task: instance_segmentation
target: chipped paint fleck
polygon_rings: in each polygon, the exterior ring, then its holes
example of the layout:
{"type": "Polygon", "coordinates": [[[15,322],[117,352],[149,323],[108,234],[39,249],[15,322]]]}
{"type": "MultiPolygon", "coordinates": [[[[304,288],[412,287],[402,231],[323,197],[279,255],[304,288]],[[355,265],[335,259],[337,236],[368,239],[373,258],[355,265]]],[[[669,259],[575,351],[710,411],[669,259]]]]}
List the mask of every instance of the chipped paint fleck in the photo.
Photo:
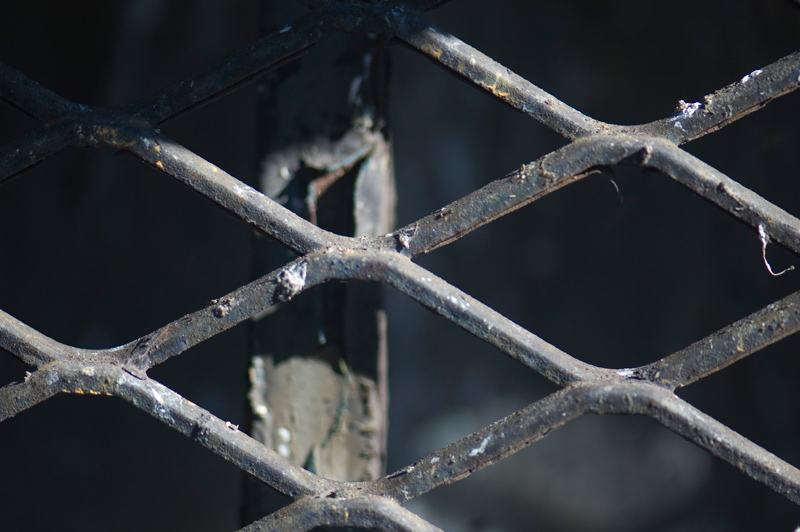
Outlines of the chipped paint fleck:
{"type": "Polygon", "coordinates": [[[752,79],[760,75],[763,71],[759,69],[757,69],[750,73],[750,74],[746,75],[741,79],[741,83],[746,83],[752,79]]]}
{"type": "Polygon", "coordinates": [[[277,279],[280,290],[278,295],[282,300],[287,301],[302,291],[305,287],[307,274],[307,262],[302,261],[286,268],[279,273],[277,279]]]}
{"type": "Polygon", "coordinates": [[[694,102],[690,104],[682,100],[679,100],[678,107],[680,112],[685,116],[692,116],[698,110],[699,110],[702,105],[700,102],[694,102]]]}
{"type": "Polygon", "coordinates": [[[469,456],[476,456],[484,452],[488,444],[492,437],[491,433],[485,437],[481,442],[479,447],[474,448],[469,452],[469,456]]]}
{"type": "Polygon", "coordinates": [[[164,400],[157,390],[153,389],[152,392],[152,393],[154,397],[158,403],[163,405],[164,404],[164,400]]]}

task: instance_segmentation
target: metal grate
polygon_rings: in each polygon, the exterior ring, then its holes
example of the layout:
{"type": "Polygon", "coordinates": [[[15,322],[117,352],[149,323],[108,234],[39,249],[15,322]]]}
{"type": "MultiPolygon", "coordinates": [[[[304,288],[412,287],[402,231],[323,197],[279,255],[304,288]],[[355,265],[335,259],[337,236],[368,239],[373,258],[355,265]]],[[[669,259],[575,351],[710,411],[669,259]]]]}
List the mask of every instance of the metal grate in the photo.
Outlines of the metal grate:
{"type": "Polygon", "coordinates": [[[324,525],[413,531],[437,529],[400,505],[443,484],[452,483],[523,448],[585,413],[646,415],[795,502],[800,504],[800,471],[677,397],[673,392],[737,361],[800,329],[800,292],[795,293],[665,358],[637,368],[613,369],[596,367],[568,355],[413,262],[413,258],[457,240],[473,230],[605,167],[624,163],[659,170],[753,228],[765,248],[772,240],[800,254],[800,221],[678,147],[721,128],[800,86],[800,52],[787,56],[694,103],[683,103],[673,116],[638,126],[610,125],[585,116],[463,42],[428,23],[418,12],[424,4],[340,2],[315,10],[206,71],[162,91],[156,96],[123,110],[94,108],[71,103],[6,65],[0,65],[0,95],[11,104],[42,121],[46,126],[0,150],[0,181],[12,177],[65,147],[111,147],[129,152],[190,187],[298,253],[300,258],[127,345],[105,350],[78,349],[56,342],[0,310],[0,346],[35,369],[24,381],[0,388],[0,419],[6,419],[59,393],[105,394],[121,397],[296,501],[242,530],[305,530],[324,525]],[[330,32],[387,32],[572,142],[563,147],[387,236],[371,239],[353,239],[322,231],[157,131],[158,124],[297,56],[330,32]],[[558,384],[563,389],[388,476],[367,482],[343,483],[320,478],[280,457],[232,426],[146,375],[148,369],[311,287],[335,280],[379,281],[391,286],[558,384]]]}

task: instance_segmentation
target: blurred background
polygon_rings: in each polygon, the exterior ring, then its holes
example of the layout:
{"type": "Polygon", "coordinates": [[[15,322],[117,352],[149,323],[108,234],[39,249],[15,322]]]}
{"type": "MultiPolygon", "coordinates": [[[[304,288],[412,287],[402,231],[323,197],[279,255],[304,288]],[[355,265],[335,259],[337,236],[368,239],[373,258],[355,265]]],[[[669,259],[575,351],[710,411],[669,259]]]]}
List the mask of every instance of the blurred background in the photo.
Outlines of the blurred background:
{"type": "MultiPolygon", "coordinates": [[[[800,288],[800,270],[773,278],[766,270],[757,233],[662,175],[621,166],[613,179],[598,174],[546,197],[418,260],[420,264],[572,355],[593,364],[614,367],[638,366],[661,358],[800,288]]],[[[144,335],[265,273],[252,270],[250,227],[135,158],[109,150],[64,150],[0,189],[0,308],[60,342],[87,348],[111,347],[144,335]]],[[[455,0],[428,14],[432,21],[587,115],[618,124],[642,123],[671,115],[680,99],[690,103],[800,48],[800,5],[778,0],[639,1],[523,0],[497,2],[455,0]]],[[[447,531],[698,531],[793,530],[800,525],[800,508],[649,420],[624,417],[585,417],[559,429],[537,444],[454,485],[436,489],[408,506],[447,531]]],[[[241,471],[119,399],[61,395],[0,424],[0,531],[235,530],[240,525],[241,471]]],[[[259,3],[241,0],[75,2],[6,2],[0,22],[0,59],[68,99],[89,105],[120,106],[137,101],[253,42],[258,36],[259,3]]],[[[400,44],[393,48],[392,119],[398,191],[397,226],[403,226],[566,143],[560,137],[467,84],[400,44]]],[[[554,391],[554,385],[400,294],[387,290],[390,342],[389,471],[401,467],[554,391]]],[[[800,464],[799,337],[791,337],[679,392],[686,400],[792,464],[800,464]]],[[[685,146],[686,150],[791,213],[800,214],[800,98],[791,94],[724,129],[685,146]]],[[[247,328],[241,325],[153,369],[149,375],[226,421],[245,423],[247,328]]],[[[256,83],[164,125],[162,132],[245,182],[256,183],[256,83]]],[[[0,145],[36,130],[40,124],[10,106],[0,104],[0,145]]],[[[26,366],[0,351],[0,386],[23,379],[26,366]]],[[[800,259],[774,244],[766,252],[776,272],[800,259]]]]}

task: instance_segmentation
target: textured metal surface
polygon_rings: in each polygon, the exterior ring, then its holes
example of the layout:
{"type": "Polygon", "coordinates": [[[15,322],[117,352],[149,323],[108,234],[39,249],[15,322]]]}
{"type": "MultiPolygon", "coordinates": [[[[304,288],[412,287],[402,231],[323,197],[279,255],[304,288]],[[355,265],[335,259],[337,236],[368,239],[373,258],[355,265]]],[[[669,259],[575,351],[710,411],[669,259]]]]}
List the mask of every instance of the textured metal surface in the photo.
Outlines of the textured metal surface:
{"type": "Polygon", "coordinates": [[[43,122],[42,129],[0,149],[0,184],[65,147],[111,147],[131,153],[188,186],[300,255],[296,260],[131,343],[111,349],[87,350],[60,344],[0,310],[0,346],[34,369],[24,381],[0,388],[0,421],[61,393],[119,396],[296,501],[243,530],[306,530],[323,525],[410,531],[437,530],[398,505],[441,485],[455,482],[525,447],[584,414],[630,414],[650,417],[796,503],[800,503],[800,471],[677,397],[673,391],[725,367],[796,331],[800,326],[800,295],[795,293],[663,359],[637,368],[599,368],[574,358],[411,261],[414,257],[456,240],[475,229],[608,165],[632,164],[662,172],[752,228],[754,232],[800,254],[800,220],[681,149],[679,145],[719,129],[800,86],[800,52],[785,57],[696,102],[682,104],[675,114],[648,124],[624,126],[603,123],[582,114],[421,17],[420,10],[433,4],[337,2],[308,2],[314,11],[200,74],[163,90],[155,97],[125,109],[99,109],[71,103],[8,66],[0,64],[0,98],[43,122]],[[374,238],[347,238],[319,229],[155,130],[157,125],[305,52],[331,31],[386,33],[391,35],[523,113],[539,121],[568,139],[571,143],[391,234],[374,238]],[[310,474],[146,375],[150,368],[247,319],[324,282],[355,279],[386,283],[548,378],[563,389],[386,477],[359,483],[335,482],[310,474]]]}

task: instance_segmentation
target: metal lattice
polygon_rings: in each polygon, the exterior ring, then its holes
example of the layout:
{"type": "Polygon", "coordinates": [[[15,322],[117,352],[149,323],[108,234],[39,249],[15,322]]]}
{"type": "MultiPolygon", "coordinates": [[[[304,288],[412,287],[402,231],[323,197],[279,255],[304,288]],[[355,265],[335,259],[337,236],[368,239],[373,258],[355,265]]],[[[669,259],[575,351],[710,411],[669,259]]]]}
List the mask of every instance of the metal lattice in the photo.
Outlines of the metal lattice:
{"type": "Polygon", "coordinates": [[[0,150],[0,181],[19,173],[66,147],[109,147],[130,152],[219,205],[301,255],[296,260],[135,341],[112,349],[88,350],[61,344],[0,310],[0,346],[35,369],[24,381],[0,388],[0,421],[61,393],[102,394],[122,398],[294,500],[290,505],[242,529],[298,531],[324,525],[412,531],[439,530],[400,505],[441,485],[455,482],[520,450],[583,414],[635,414],[649,417],[795,502],[800,504],[800,471],[679,398],[674,391],[725,367],[800,329],[800,292],[791,295],[663,359],[636,368],[614,369],[597,367],[574,358],[414,263],[411,259],[454,241],[475,229],[590,174],[595,169],[625,162],[658,170],[753,228],[765,246],[772,240],[800,254],[800,220],[678,147],[723,127],[800,86],[800,52],[785,57],[696,102],[683,104],[675,115],[648,124],[623,126],[604,123],[585,116],[455,37],[431,25],[408,3],[337,2],[317,9],[204,72],[161,91],[157,96],[124,109],[91,108],[68,101],[6,65],[0,64],[0,97],[41,121],[45,127],[0,150]],[[156,125],[258,74],[294,58],[332,32],[389,33],[524,114],[536,119],[569,140],[569,144],[395,232],[379,238],[348,238],[321,230],[157,131],[156,125]],[[148,369],[309,288],[335,280],[377,281],[391,286],[560,385],[561,390],[390,475],[370,481],[347,483],[323,479],[289,462],[224,421],[147,376],[148,369]]]}

